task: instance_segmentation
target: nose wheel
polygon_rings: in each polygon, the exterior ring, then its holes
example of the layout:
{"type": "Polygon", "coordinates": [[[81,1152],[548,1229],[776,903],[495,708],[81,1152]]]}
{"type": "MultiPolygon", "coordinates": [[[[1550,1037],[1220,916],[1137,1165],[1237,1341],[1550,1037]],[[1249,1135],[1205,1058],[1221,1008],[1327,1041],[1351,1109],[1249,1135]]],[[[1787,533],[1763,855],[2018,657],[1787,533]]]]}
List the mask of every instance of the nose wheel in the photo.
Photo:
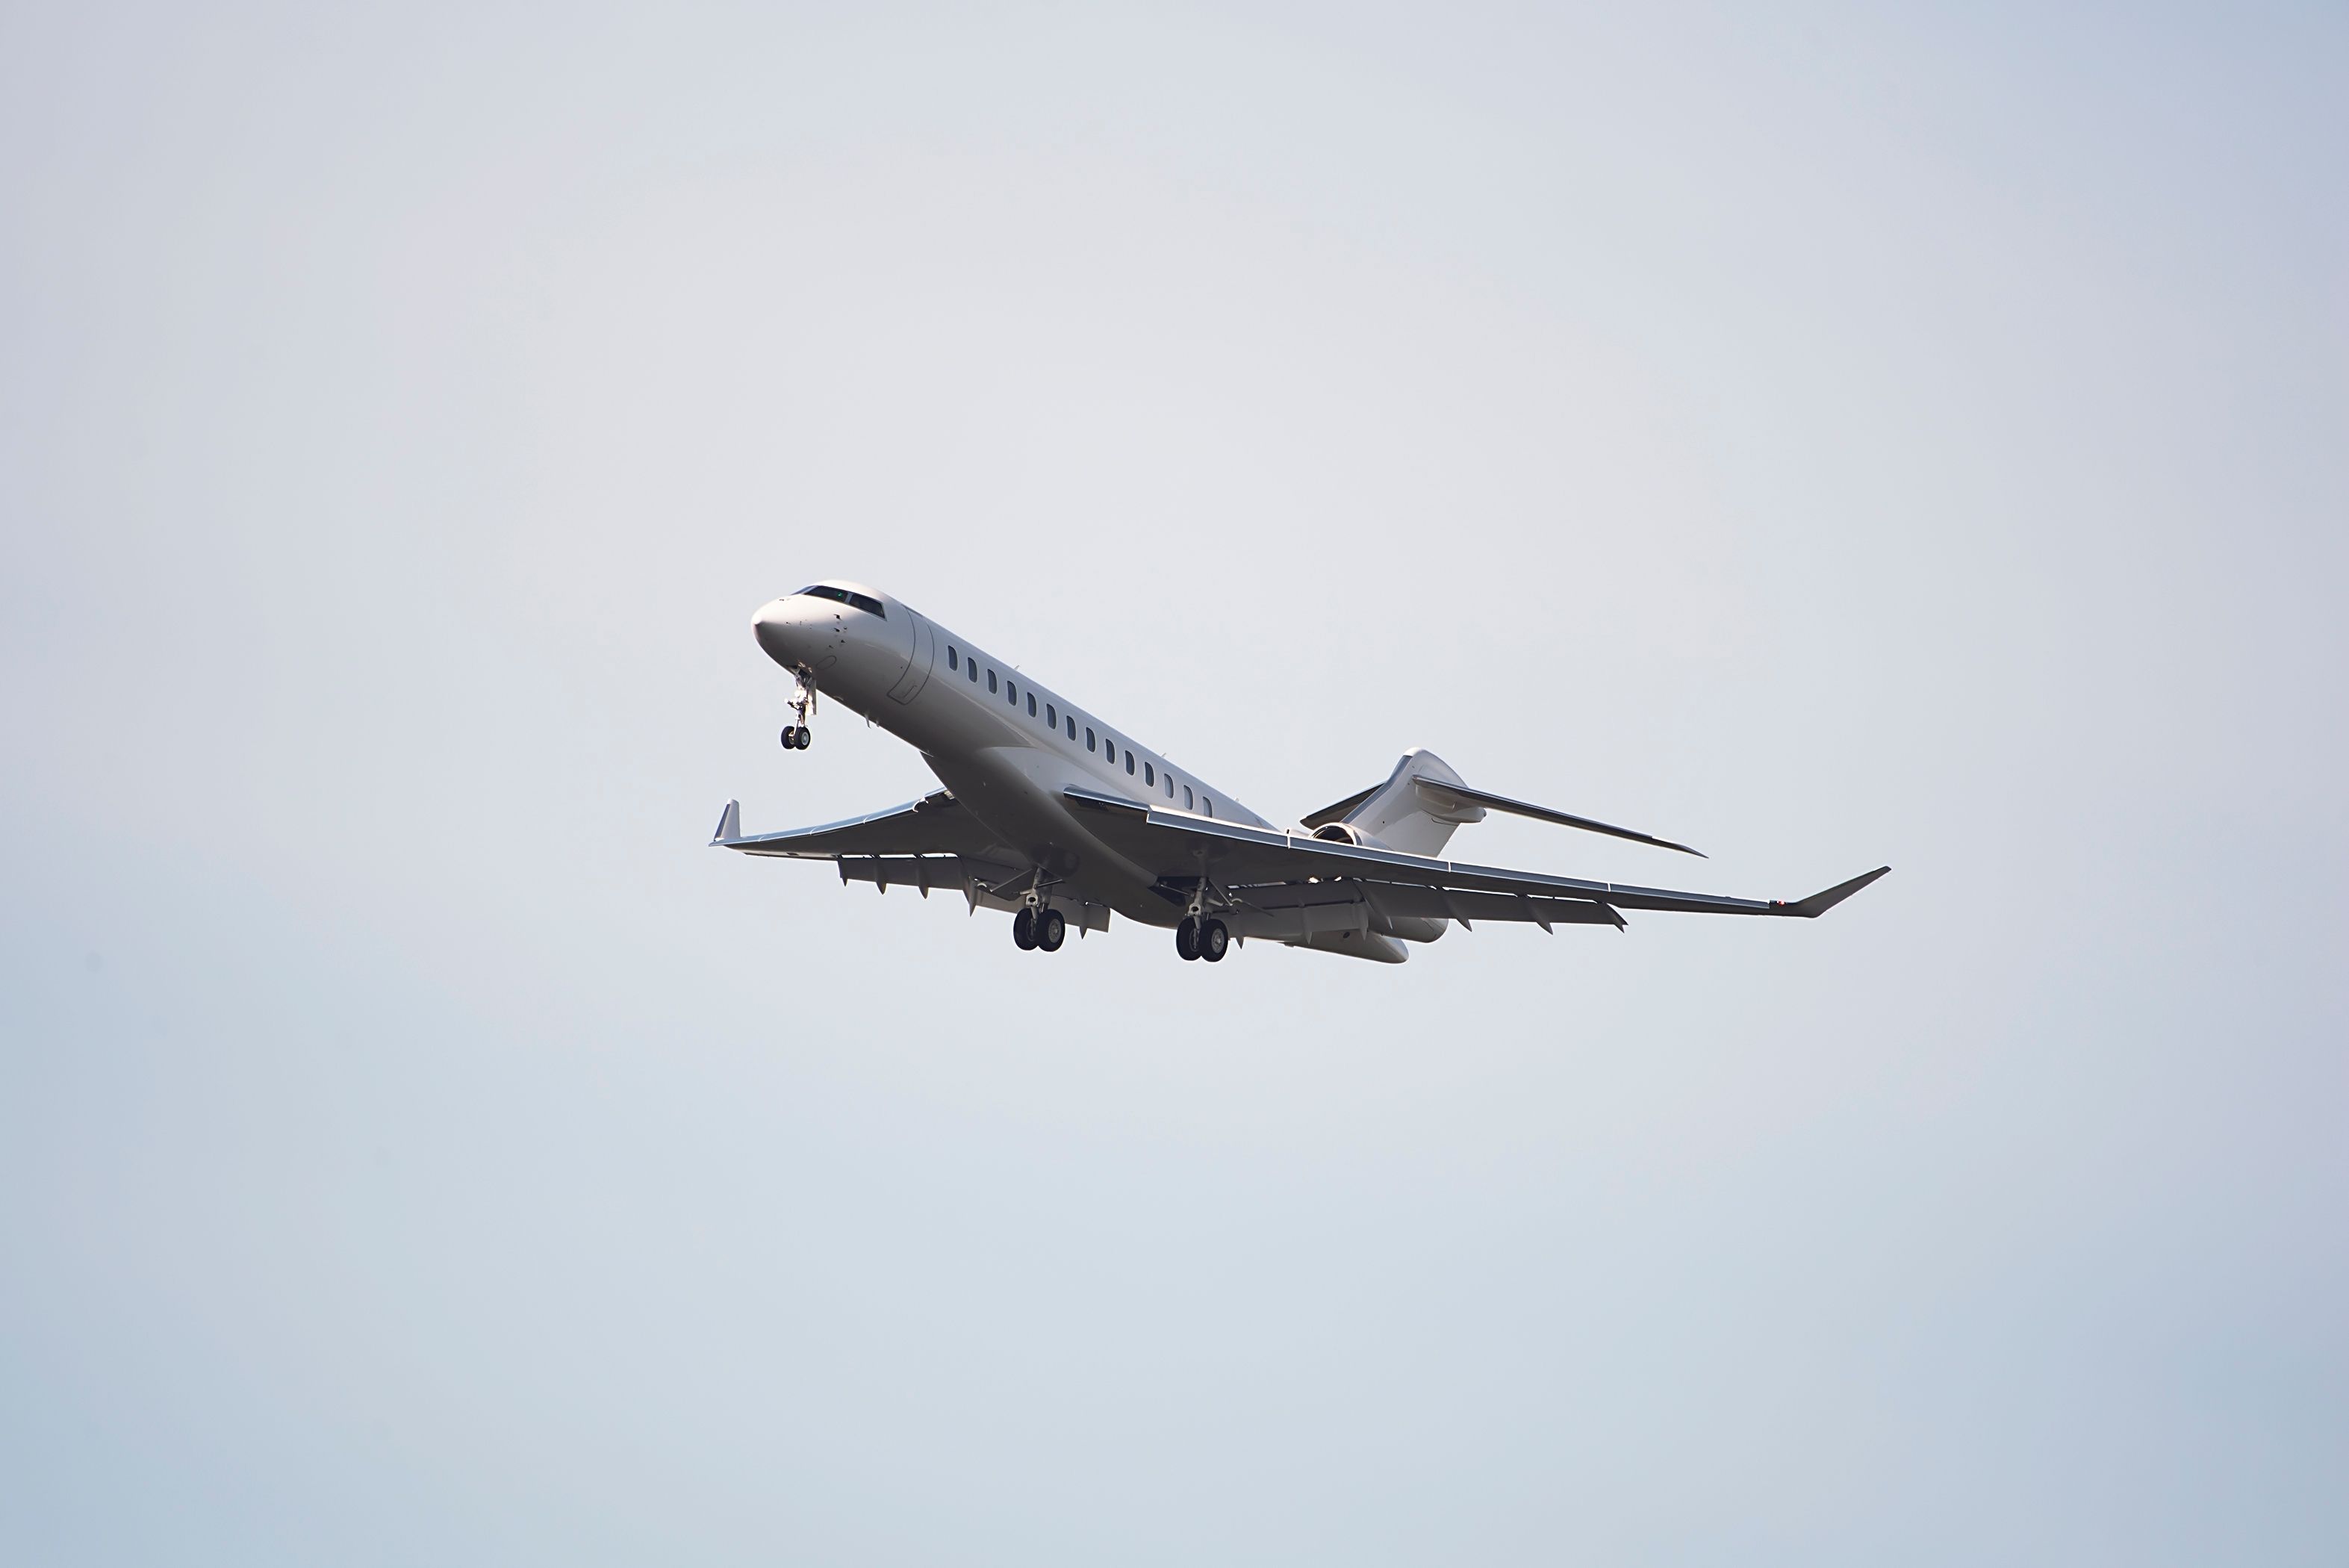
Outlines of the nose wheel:
{"type": "Polygon", "coordinates": [[[812,743],[812,733],[807,721],[816,706],[817,690],[813,670],[802,663],[793,669],[794,691],[787,705],[794,713],[794,722],[781,729],[781,743],[784,749],[806,750],[812,743]]]}
{"type": "Polygon", "coordinates": [[[1185,915],[1176,927],[1175,943],[1178,955],[1185,961],[1201,960],[1212,963],[1220,962],[1227,953],[1230,939],[1227,929],[1220,919],[1185,915]]]}

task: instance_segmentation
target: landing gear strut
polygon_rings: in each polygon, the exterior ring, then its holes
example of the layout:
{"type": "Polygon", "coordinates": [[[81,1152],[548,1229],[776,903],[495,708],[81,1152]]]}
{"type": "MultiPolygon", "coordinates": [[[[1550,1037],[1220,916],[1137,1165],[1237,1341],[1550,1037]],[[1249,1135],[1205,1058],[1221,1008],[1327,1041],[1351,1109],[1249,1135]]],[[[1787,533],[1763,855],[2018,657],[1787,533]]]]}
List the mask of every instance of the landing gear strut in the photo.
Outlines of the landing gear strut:
{"type": "Polygon", "coordinates": [[[817,694],[814,671],[802,663],[793,668],[794,690],[787,704],[794,713],[794,722],[782,729],[780,741],[785,749],[807,750],[812,742],[812,732],[806,721],[816,707],[817,694]]]}

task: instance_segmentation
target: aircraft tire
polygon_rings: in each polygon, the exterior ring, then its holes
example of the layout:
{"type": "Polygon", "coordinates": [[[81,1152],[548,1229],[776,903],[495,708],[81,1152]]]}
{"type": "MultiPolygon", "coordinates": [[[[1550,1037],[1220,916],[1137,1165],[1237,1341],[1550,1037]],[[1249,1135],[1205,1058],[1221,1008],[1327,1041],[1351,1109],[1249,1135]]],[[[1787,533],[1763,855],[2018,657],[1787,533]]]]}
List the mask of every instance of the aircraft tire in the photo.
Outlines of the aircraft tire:
{"type": "Polygon", "coordinates": [[[802,725],[797,727],[797,749],[807,750],[812,743],[812,732],[809,727],[802,725]]]}
{"type": "Polygon", "coordinates": [[[1175,944],[1178,954],[1184,961],[1195,961],[1201,956],[1198,943],[1198,923],[1193,916],[1185,915],[1175,929],[1175,944]]]}
{"type": "Polygon", "coordinates": [[[1220,920],[1212,919],[1206,922],[1200,930],[1197,940],[1199,956],[1206,962],[1215,963],[1222,961],[1227,950],[1229,938],[1226,927],[1220,920]]]}
{"type": "Polygon", "coordinates": [[[784,749],[798,749],[797,729],[792,727],[785,727],[781,733],[781,743],[784,749]]]}
{"type": "Polygon", "coordinates": [[[1037,918],[1035,937],[1037,948],[1048,953],[1059,951],[1064,940],[1066,926],[1065,918],[1059,911],[1048,908],[1037,918]]]}
{"type": "Polygon", "coordinates": [[[1038,944],[1035,916],[1032,911],[1023,907],[1016,913],[1012,928],[1013,940],[1018,947],[1024,951],[1034,950],[1038,944]]]}

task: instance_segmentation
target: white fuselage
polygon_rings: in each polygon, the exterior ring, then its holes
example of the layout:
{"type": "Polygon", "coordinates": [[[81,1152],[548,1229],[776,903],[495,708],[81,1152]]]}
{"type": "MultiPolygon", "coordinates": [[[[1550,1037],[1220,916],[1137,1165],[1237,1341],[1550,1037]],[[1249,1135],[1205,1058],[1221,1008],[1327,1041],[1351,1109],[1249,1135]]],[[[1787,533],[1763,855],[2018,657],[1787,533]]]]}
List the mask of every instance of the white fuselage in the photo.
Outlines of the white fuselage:
{"type": "Polygon", "coordinates": [[[786,669],[809,669],[820,692],[916,748],[937,778],[978,819],[1078,896],[1142,923],[1172,927],[1184,914],[1181,905],[1151,892],[1155,875],[1120,858],[1089,833],[1061,796],[1071,787],[1257,828],[1273,825],[1191,773],[959,635],[926,620],[893,597],[862,586],[834,583],[880,609],[802,593],[772,600],[755,614],[753,628],[762,650],[786,669]]]}

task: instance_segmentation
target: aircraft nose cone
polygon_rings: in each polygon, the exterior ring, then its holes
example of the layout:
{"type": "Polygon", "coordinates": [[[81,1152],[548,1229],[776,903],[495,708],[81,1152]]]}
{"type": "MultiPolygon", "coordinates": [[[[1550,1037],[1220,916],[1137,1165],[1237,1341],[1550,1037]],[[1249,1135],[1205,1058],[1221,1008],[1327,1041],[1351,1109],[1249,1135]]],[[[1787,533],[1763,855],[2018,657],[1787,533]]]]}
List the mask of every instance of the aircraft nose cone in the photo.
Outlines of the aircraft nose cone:
{"type": "Polygon", "coordinates": [[[795,616],[787,601],[780,598],[764,604],[754,615],[752,624],[755,637],[761,648],[775,661],[789,665],[799,657],[795,635],[795,616]]]}

